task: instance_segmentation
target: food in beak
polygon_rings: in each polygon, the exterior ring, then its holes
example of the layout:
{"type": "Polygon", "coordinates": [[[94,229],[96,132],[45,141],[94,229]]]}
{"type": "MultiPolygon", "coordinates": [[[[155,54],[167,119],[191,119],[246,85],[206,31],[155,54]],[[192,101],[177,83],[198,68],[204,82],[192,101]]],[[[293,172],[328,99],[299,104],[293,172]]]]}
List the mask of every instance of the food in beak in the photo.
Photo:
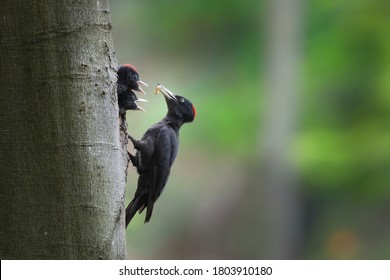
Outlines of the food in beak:
{"type": "Polygon", "coordinates": [[[175,96],[172,92],[162,85],[161,84],[157,84],[155,91],[156,95],[157,94],[160,92],[166,97],[170,99],[177,100],[175,96]]]}

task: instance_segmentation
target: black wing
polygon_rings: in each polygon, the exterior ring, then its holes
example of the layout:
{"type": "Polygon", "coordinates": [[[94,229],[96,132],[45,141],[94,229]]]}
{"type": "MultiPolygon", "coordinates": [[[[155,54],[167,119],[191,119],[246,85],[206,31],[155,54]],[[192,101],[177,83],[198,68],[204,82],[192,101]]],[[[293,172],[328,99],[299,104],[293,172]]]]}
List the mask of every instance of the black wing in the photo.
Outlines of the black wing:
{"type": "Polygon", "coordinates": [[[166,126],[161,128],[157,136],[155,141],[153,158],[152,167],[150,174],[150,185],[149,189],[147,207],[147,211],[145,219],[145,223],[149,221],[152,214],[154,204],[162,192],[165,186],[169,176],[172,163],[177,153],[177,137],[175,132],[169,127],[166,126]]]}

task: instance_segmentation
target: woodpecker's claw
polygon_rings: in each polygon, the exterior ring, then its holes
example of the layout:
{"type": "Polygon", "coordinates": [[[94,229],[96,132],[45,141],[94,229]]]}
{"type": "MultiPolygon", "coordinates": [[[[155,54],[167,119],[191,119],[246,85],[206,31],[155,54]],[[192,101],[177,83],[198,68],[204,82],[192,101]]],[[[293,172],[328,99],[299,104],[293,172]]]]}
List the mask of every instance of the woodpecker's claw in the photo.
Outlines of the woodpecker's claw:
{"type": "Polygon", "coordinates": [[[127,131],[127,127],[125,123],[126,122],[124,122],[120,124],[120,129],[126,133],[127,131]]]}
{"type": "Polygon", "coordinates": [[[134,146],[137,141],[135,138],[134,138],[129,134],[127,134],[128,139],[130,139],[130,140],[133,144],[134,146]]]}

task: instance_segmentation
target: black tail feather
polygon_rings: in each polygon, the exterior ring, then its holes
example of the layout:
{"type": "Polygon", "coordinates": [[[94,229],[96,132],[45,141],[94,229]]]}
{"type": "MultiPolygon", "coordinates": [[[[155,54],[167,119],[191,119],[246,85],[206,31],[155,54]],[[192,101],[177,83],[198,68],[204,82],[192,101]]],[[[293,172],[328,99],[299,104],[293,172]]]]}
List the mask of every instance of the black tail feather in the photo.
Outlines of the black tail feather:
{"type": "Polygon", "coordinates": [[[144,223],[148,223],[149,222],[152,215],[153,209],[154,204],[149,204],[147,207],[146,215],[145,218],[144,223]]]}
{"type": "Polygon", "coordinates": [[[132,201],[129,204],[126,209],[126,228],[134,216],[136,212],[140,209],[142,205],[140,199],[141,201],[142,196],[138,195],[136,195],[132,201]]]}

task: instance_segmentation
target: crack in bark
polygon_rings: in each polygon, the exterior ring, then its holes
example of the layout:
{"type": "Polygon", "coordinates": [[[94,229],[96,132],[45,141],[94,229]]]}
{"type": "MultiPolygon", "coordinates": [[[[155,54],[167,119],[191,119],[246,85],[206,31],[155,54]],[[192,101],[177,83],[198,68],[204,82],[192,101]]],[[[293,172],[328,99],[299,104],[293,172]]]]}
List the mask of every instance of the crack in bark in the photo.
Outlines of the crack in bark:
{"type": "Polygon", "coordinates": [[[102,147],[108,147],[111,149],[115,150],[119,150],[117,146],[112,144],[113,143],[105,142],[72,142],[74,143],[70,143],[56,144],[56,147],[97,147],[101,146],[102,147]]]}

